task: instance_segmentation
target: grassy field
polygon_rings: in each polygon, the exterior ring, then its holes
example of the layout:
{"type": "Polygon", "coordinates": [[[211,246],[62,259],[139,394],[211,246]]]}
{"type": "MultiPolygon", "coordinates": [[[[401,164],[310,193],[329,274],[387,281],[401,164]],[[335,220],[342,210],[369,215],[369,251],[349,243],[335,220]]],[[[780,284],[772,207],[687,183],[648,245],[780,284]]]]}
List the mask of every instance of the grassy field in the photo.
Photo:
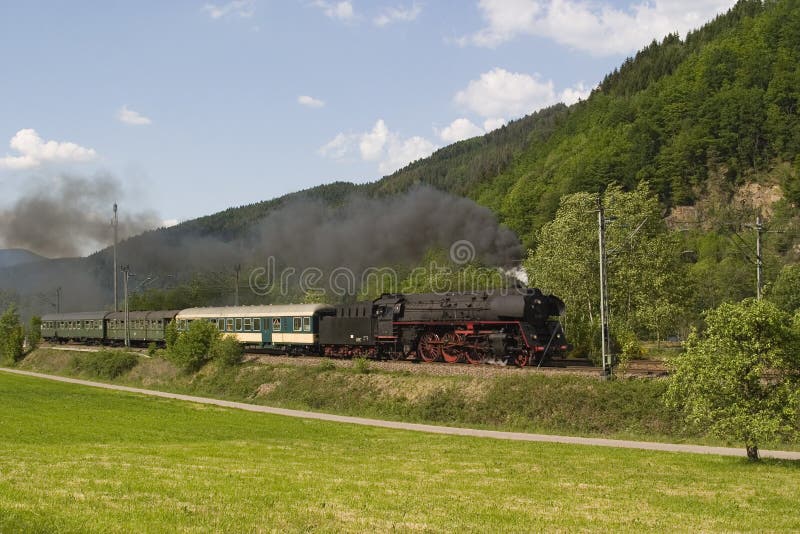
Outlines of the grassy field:
{"type": "MultiPolygon", "coordinates": [[[[348,363],[325,360],[320,364],[250,362],[232,367],[218,367],[212,363],[195,373],[184,374],[163,358],[140,357],[133,367],[93,365],[99,354],[42,348],[27,356],[18,366],[22,369],[116,383],[138,387],[280,407],[400,421],[503,430],[580,436],[713,445],[744,446],[707,435],[703,429],[686,427],[677,413],[666,408],[661,399],[668,383],[663,379],[625,379],[605,381],[585,376],[544,374],[513,369],[508,373],[473,376],[436,374],[440,366],[420,366],[415,372],[382,370],[368,366],[360,370],[348,363]]],[[[761,443],[763,449],[800,450],[800,442],[761,443]]],[[[119,357],[111,359],[123,364],[119,357]]]]}
{"type": "Polygon", "coordinates": [[[336,366],[329,362],[314,366],[260,363],[249,363],[230,368],[218,368],[213,363],[193,374],[180,373],[171,363],[160,358],[140,358],[138,365],[111,379],[85,365],[76,368],[74,361],[94,357],[89,353],[40,349],[27,357],[18,367],[24,369],[108,381],[134,386],[290,408],[386,419],[506,430],[667,441],[718,442],[706,440],[697,432],[684,427],[677,415],[666,409],[660,399],[666,387],[664,380],[621,380],[608,382],[581,376],[556,376],[525,372],[483,376],[443,376],[435,374],[435,366],[431,366],[431,374],[369,369],[365,372],[336,366]]]}
{"type": "Polygon", "coordinates": [[[420,531],[642,530],[767,531],[800,529],[796,497],[800,492],[800,463],[773,461],[751,464],[743,459],[450,437],[276,417],[107,391],[0,373],[0,532],[217,531],[420,531]]]}

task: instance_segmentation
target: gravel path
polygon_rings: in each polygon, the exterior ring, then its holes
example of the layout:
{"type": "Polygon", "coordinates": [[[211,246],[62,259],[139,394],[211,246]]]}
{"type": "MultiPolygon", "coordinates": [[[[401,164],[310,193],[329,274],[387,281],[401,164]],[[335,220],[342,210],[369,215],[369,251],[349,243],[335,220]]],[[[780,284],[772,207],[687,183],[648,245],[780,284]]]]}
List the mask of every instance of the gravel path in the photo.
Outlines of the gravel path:
{"type": "MultiPolygon", "coordinates": [[[[576,437],[484,430],[390,421],[261,406],[244,403],[143,389],[83,380],[0,367],[0,371],[21,375],[80,385],[211,405],[262,413],[351,424],[430,433],[522,441],[543,442],[612,447],[660,451],[731,456],[746,456],[744,448],[715,447],[694,445],[576,437]]],[[[800,452],[760,450],[761,457],[792,460],[800,460],[800,452]]]]}

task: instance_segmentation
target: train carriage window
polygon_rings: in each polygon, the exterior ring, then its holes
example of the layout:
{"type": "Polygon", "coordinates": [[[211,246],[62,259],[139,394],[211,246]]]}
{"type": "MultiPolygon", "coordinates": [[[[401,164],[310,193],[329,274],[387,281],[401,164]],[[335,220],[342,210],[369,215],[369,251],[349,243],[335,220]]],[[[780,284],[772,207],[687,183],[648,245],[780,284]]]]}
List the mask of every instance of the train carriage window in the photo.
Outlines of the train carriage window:
{"type": "Polygon", "coordinates": [[[235,329],[237,332],[241,332],[242,330],[242,319],[240,318],[236,318],[235,321],[235,329]]]}
{"type": "Polygon", "coordinates": [[[302,331],[302,318],[300,317],[294,317],[293,320],[293,330],[296,332],[302,331]]]}
{"type": "Polygon", "coordinates": [[[225,329],[225,320],[221,318],[219,319],[217,319],[217,327],[220,332],[224,331],[225,329]]]}
{"type": "Polygon", "coordinates": [[[233,318],[230,318],[226,319],[226,331],[231,332],[233,331],[234,324],[234,320],[233,318]]]}
{"type": "Polygon", "coordinates": [[[248,331],[246,332],[252,331],[252,319],[250,318],[244,318],[243,325],[243,326],[244,331],[248,331]]]}
{"type": "Polygon", "coordinates": [[[253,330],[259,333],[262,329],[261,324],[261,318],[253,318],[253,330]]]}
{"type": "Polygon", "coordinates": [[[276,332],[280,332],[282,328],[281,325],[282,319],[277,317],[272,319],[272,331],[276,332]]]}
{"type": "Polygon", "coordinates": [[[303,317],[303,331],[308,332],[312,331],[311,330],[311,317],[303,317]]]}

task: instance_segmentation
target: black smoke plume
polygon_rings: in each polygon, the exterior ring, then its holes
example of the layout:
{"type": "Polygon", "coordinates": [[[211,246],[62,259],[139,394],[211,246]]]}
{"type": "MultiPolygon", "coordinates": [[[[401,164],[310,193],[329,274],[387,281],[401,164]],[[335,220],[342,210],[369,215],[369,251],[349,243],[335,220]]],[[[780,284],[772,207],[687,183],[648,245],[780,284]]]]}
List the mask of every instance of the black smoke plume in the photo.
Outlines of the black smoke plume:
{"type": "MultiPolygon", "coordinates": [[[[429,187],[418,187],[402,194],[377,198],[354,194],[337,205],[304,197],[284,203],[261,218],[245,224],[233,222],[242,213],[233,211],[228,218],[215,217],[216,223],[201,220],[184,223],[175,227],[146,232],[121,242],[118,251],[118,265],[128,265],[136,273],[135,286],[151,278],[158,279],[150,287],[180,283],[199,273],[232,273],[236,264],[244,268],[264,265],[267,257],[274,257],[279,265],[300,269],[316,267],[328,273],[338,267],[345,267],[357,272],[366,268],[400,265],[415,266],[432,247],[448,251],[455,241],[469,241],[477,259],[489,265],[506,266],[522,256],[522,248],[515,233],[500,225],[492,211],[468,199],[457,197],[429,187]]],[[[111,249],[105,249],[89,257],[67,263],[43,262],[34,269],[0,270],[0,287],[9,286],[26,293],[64,288],[66,311],[101,309],[113,301],[111,249]]],[[[55,237],[37,235],[48,231],[49,225],[39,224],[38,230],[15,233],[30,236],[25,244],[37,251],[75,252],[82,246],[79,240],[69,239],[81,235],[100,241],[110,234],[107,204],[114,199],[104,192],[83,200],[79,195],[66,195],[74,205],[86,207],[93,215],[71,217],[76,208],[58,211],[56,193],[46,199],[48,207],[56,210],[48,223],[63,225],[55,237]],[[82,230],[69,230],[74,221],[82,230]]],[[[32,200],[22,200],[20,206],[34,205],[32,200]]],[[[31,209],[15,211],[33,216],[31,209]]]]}
{"type": "Polygon", "coordinates": [[[329,270],[339,267],[359,269],[397,264],[414,265],[433,247],[448,249],[455,241],[468,240],[474,248],[476,259],[492,265],[507,265],[521,256],[522,248],[516,235],[509,229],[500,225],[492,212],[468,199],[454,196],[429,187],[418,187],[404,194],[379,198],[354,194],[338,206],[332,206],[322,201],[305,198],[291,201],[272,211],[232,241],[211,235],[201,236],[188,234],[180,227],[150,233],[123,243],[121,255],[138,264],[137,269],[149,272],[189,273],[200,271],[229,271],[235,264],[262,265],[267,257],[273,256],[283,265],[299,268],[312,267],[329,270]]]}
{"type": "MultiPolygon", "coordinates": [[[[0,243],[6,248],[19,248],[26,249],[47,257],[73,257],[87,251],[106,247],[113,239],[111,224],[112,204],[123,198],[123,191],[119,181],[107,174],[100,174],[89,178],[66,175],[59,176],[52,182],[38,184],[26,192],[8,208],[0,208],[0,243]]],[[[123,212],[119,221],[119,235],[121,239],[158,226],[159,219],[154,212],[147,211],[138,213],[123,212]]]]}

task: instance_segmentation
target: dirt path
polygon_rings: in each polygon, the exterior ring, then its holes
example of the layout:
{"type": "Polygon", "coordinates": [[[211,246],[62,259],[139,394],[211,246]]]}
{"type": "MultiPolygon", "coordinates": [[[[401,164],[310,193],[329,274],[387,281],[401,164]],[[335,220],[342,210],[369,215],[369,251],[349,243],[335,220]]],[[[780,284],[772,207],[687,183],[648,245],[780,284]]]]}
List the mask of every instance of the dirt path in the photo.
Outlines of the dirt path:
{"type": "MultiPolygon", "coordinates": [[[[746,456],[744,448],[717,447],[693,445],[564,436],[473,429],[381,420],[270,407],[230,401],[165,392],[90,381],[0,367],[0,371],[21,375],[80,385],[211,405],[262,413],[359,425],[451,435],[479,437],[510,440],[599,446],[673,452],[730,456],[746,456]]],[[[800,452],[760,450],[762,457],[793,460],[800,460],[800,452]]]]}

